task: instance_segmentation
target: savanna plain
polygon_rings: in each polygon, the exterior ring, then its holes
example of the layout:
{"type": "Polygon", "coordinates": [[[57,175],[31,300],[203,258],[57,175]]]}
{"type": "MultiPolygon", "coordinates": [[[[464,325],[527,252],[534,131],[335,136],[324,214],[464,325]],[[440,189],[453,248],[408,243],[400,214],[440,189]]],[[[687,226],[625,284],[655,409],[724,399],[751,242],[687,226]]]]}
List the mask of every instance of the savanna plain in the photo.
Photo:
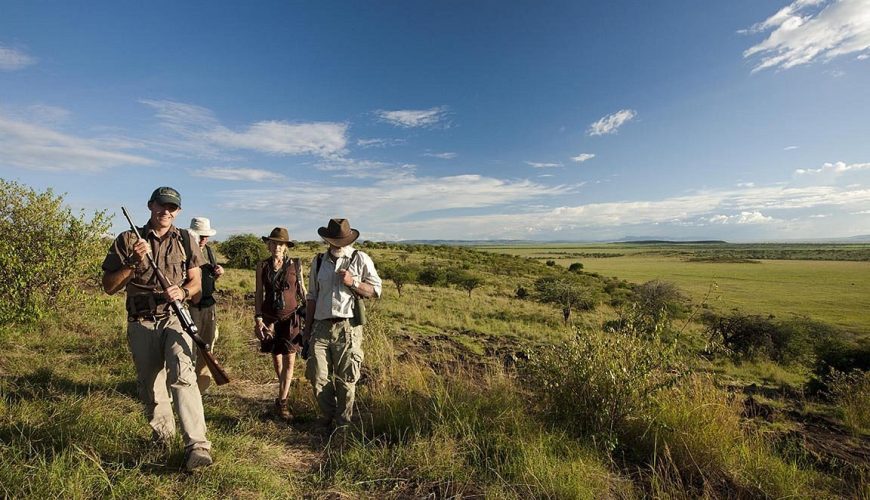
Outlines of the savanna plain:
{"type": "MultiPolygon", "coordinates": [[[[646,243],[447,246],[366,242],[358,246],[372,256],[384,279],[383,297],[368,303],[364,368],[359,387],[355,426],[344,434],[318,432],[315,405],[300,361],[291,392],[293,419],[287,423],[271,414],[276,382],[269,358],[258,353],[252,332],[254,274],[249,263],[264,250],[256,235],[238,235],[216,245],[228,270],[218,283],[219,338],[215,352],[233,379],[229,385],[210,388],[203,398],[216,464],[191,475],[180,471],[184,452],[180,439],[167,448],[153,445],[136,396],[134,371],[126,344],[123,296],[104,296],[95,285],[96,268],[109,245],[104,239],[77,246],[82,272],[51,296],[44,283],[20,298],[27,276],[5,289],[0,341],[0,492],[8,498],[176,497],[217,498],[870,498],[868,467],[870,460],[870,317],[870,245],[761,245],[646,243]]],[[[321,243],[303,242],[290,250],[306,263],[323,247],[321,243]]],[[[7,268],[30,257],[1,248],[7,268]]],[[[29,192],[29,196],[57,201],[53,194],[29,192]]]]}

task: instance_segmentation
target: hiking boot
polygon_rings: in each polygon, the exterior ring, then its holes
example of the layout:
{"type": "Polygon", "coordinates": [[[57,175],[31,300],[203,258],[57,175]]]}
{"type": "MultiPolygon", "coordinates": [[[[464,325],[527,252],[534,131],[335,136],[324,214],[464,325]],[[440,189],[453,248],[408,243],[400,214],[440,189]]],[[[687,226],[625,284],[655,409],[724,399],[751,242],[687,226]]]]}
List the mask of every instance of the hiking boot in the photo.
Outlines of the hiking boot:
{"type": "Polygon", "coordinates": [[[288,402],[287,399],[275,399],[275,410],[277,415],[283,420],[291,420],[292,416],[288,406],[288,402]]]}
{"type": "Polygon", "coordinates": [[[188,452],[185,461],[185,470],[189,472],[198,468],[210,466],[213,462],[208,450],[201,448],[196,448],[188,452]]]}

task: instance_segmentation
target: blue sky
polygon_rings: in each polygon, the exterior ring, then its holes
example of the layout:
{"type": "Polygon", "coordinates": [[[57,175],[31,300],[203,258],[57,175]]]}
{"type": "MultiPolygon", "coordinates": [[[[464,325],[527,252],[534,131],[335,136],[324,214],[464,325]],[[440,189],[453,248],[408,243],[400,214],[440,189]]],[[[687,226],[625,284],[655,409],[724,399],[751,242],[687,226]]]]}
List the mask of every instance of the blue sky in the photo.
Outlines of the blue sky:
{"type": "Polygon", "coordinates": [[[123,203],[142,221],[149,192],[160,184],[177,187],[184,199],[180,225],[197,215],[210,217],[220,239],[241,231],[266,235],[273,226],[287,226],[295,239],[316,239],[316,229],[332,217],[347,217],[366,239],[478,239],[601,240],[631,236],[765,241],[870,235],[870,0],[598,2],[476,1],[410,2],[88,2],[86,7],[62,1],[0,2],[0,177],[65,193],[71,207],[119,212],[123,203]]]}

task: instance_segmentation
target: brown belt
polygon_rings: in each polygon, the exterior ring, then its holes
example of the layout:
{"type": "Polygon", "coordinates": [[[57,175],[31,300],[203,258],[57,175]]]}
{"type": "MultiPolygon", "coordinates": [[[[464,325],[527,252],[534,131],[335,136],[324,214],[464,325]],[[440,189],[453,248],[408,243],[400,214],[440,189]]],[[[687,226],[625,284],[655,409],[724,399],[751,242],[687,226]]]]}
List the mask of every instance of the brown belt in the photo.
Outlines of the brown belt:
{"type": "Polygon", "coordinates": [[[138,315],[134,316],[132,315],[127,318],[128,322],[133,322],[150,321],[154,322],[165,319],[169,317],[171,313],[169,312],[165,312],[167,313],[155,314],[138,315]]]}

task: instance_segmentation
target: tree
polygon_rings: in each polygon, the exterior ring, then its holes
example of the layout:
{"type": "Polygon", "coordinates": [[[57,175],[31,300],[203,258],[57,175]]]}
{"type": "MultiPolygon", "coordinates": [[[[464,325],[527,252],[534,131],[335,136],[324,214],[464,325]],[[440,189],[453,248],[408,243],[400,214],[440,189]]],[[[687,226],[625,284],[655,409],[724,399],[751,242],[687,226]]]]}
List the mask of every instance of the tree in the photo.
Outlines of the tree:
{"type": "Polygon", "coordinates": [[[561,276],[549,276],[538,279],[535,283],[535,288],[538,300],[545,303],[552,303],[561,306],[565,322],[567,323],[573,309],[578,308],[588,310],[594,309],[595,305],[592,290],[582,281],[573,275],[563,275],[561,276]]]}
{"type": "Polygon", "coordinates": [[[228,267],[243,269],[254,269],[259,261],[264,259],[270,255],[260,237],[249,233],[247,234],[235,235],[231,236],[221,243],[220,248],[220,252],[228,259],[227,264],[228,267]]]}
{"type": "Polygon", "coordinates": [[[443,268],[433,264],[429,264],[420,271],[418,278],[419,283],[430,287],[439,286],[444,286],[448,284],[447,273],[443,268]]]}
{"type": "Polygon", "coordinates": [[[579,273],[583,270],[584,266],[583,264],[579,262],[575,262],[570,265],[568,269],[570,272],[579,273]]]}
{"type": "Polygon", "coordinates": [[[402,296],[402,290],[405,284],[417,282],[419,274],[419,270],[412,265],[389,263],[385,263],[382,267],[380,273],[383,278],[393,281],[396,286],[399,296],[402,296]]]}
{"type": "Polygon", "coordinates": [[[89,221],[82,211],[77,215],[63,205],[63,195],[57,195],[50,189],[41,193],[21,184],[0,179],[0,323],[15,321],[31,321],[68,299],[75,299],[82,283],[88,281],[96,283],[100,275],[100,264],[108,246],[108,240],[102,239],[109,227],[109,219],[105,211],[97,211],[89,221]]]}
{"type": "Polygon", "coordinates": [[[459,272],[452,276],[451,277],[451,281],[459,287],[467,291],[470,298],[473,290],[483,284],[483,279],[473,273],[465,272],[459,272]]]}

